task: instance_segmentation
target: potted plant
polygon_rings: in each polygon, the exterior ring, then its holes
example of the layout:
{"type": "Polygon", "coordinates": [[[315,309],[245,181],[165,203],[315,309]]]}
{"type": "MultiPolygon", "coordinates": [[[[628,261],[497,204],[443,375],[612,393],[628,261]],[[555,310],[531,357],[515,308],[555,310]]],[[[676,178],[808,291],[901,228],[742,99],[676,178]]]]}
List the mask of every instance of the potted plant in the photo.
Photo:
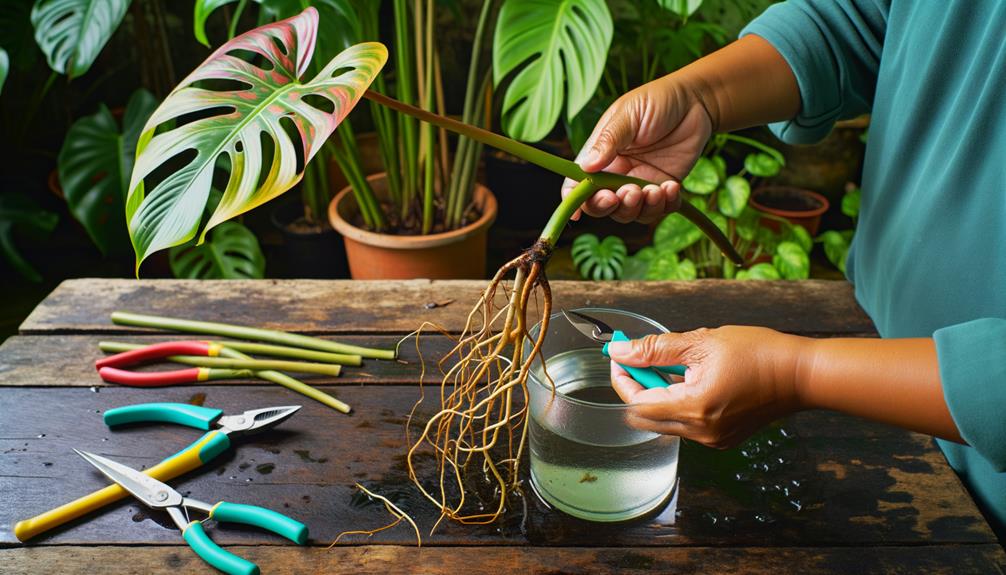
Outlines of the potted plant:
{"type": "Polygon", "coordinates": [[[813,243],[812,237],[804,227],[775,216],[764,216],[748,205],[752,182],[775,175],[785,163],[783,156],[774,149],[754,140],[730,134],[718,134],[710,141],[706,152],[683,181],[684,200],[708,216],[727,236],[745,260],[739,267],[724,259],[721,254],[688,219],[677,213],[669,214],[655,227],[652,244],[629,256],[624,242],[612,235],[602,240],[591,234],[581,234],[572,244],[572,257],[582,277],[592,279],[661,280],[684,280],[700,278],[773,279],[807,279],[810,267],[809,256],[813,243]],[[737,173],[728,176],[724,148],[730,143],[753,147],[756,151],[745,156],[742,166],[737,173]]]}

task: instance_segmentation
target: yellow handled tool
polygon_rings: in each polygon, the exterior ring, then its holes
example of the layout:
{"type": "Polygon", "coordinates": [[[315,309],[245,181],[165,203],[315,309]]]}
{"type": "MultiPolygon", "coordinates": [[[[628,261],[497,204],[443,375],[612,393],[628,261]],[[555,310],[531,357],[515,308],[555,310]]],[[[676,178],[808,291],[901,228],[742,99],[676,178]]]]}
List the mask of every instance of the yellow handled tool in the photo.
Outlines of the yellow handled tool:
{"type": "MultiPolygon", "coordinates": [[[[199,439],[178,453],[142,473],[161,481],[167,481],[198,468],[230,447],[230,435],[260,431],[280,423],[298,410],[300,406],[273,407],[251,410],[235,415],[224,415],[222,410],[176,403],[148,403],[117,408],[105,411],[104,420],[109,426],[144,421],[174,422],[192,427],[210,430],[199,439]]],[[[14,528],[14,534],[22,543],[42,533],[128,496],[128,492],[115,483],[109,486],[32,518],[18,522],[14,528]]]]}

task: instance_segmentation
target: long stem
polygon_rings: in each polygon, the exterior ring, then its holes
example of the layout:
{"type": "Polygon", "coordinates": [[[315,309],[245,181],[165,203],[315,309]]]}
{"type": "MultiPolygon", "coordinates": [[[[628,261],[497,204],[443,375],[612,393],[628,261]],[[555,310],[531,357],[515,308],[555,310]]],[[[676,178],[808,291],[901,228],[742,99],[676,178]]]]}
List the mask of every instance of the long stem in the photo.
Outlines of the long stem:
{"type": "Polygon", "coordinates": [[[590,176],[581,180],[553,212],[541,235],[541,239],[551,246],[555,245],[571,216],[583,203],[601,188],[597,186],[590,176]]]}
{"type": "MultiPolygon", "coordinates": [[[[434,192],[434,175],[436,154],[434,147],[434,132],[432,124],[425,123],[421,126],[422,130],[423,145],[425,149],[424,164],[424,184],[422,222],[421,233],[428,234],[432,229],[433,224],[434,192]]],[[[433,111],[434,94],[433,81],[434,69],[433,22],[434,18],[433,9],[433,0],[427,0],[424,50],[423,67],[421,71],[424,75],[423,106],[426,110],[433,111]]],[[[423,0],[417,0],[417,8],[423,0]]],[[[419,39],[417,34],[417,45],[419,39]]]]}
{"type": "MultiPolygon", "coordinates": [[[[469,137],[483,143],[497,148],[560,175],[579,181],[589,178],[601,189],[616,189],[626,184],[651,185],[649,181],[625,175],[606,172],[586,173],[575,163],[518,141],[445,117],[431,113],[369,90],[364,95],[369,99],[419,119],[469,137]]],[[[744,261],[720,229],[700,211],[689,203],[683,201],[679,209],[680,213],[699,228],[708,237],[714,242],[719,249],[737,265],[741,265],[744,261]]]]}
{"type": "MultiPolygon", "coordinates": [[[[255,377],[281,385],[343,413],[350,413],[351,407],[347,404],[286,374],[272,370],[254,371],[255,377]]],[[[99,347],[103,352],[116,353],[138,349],[145,347],[141,344],[134,344],[115,342],[100,342],[99,347]]],[[[234,359],[249,360],[250,357],[232,348],[223,348],[220,352],[221,356],[234,359]]]]}
{"type": "MultiPolygon", "coordinates": [[[[408,54],[410,50],[408,26],[408,12],[405,0],[395,0],[394,7],[397,86],[399,99],[406,105],[411,105],[413,101],[413,71],[408,54]]],[[[407,115],[399,115],[400,137],[402,141],[403,179],[401,217],[404,225],[415,197],[416,179],[418,168],[418,154],[415,122],[407,115]]]]}
{"type": "Polygon", "coordinates": [[[163,329],[189,333],[207,334],[238,339],[263,341],[277,344],[338,353],[359,355],[365,358],[386,359],[395,359],[396,355],[395,350],[368,348],[340,343],[309,336],[268,329],[248,327],[214,322],[208,322],[116,311],[111,314],[112,322],[118,325],[163,329]]]}

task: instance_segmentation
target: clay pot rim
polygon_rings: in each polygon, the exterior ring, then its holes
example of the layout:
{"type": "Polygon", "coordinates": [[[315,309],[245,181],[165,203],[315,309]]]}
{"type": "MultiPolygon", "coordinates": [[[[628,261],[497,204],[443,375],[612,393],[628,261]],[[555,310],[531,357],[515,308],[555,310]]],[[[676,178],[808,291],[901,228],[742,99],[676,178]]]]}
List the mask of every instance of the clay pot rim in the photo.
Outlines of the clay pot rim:
{"type": "Polygon", "coordinates": [[[763,186],[756,189],[751,195],[749,203],[757,210],[786,218],[811,218],[823,215],[830,208],[830,203],[828,199],[821,194],[814,191],[792,186],[763,186]],[[809,210],[786,210],[767,206],[757,201],[758,195],[770,190],[782,190],[795,191],[812,198],[819,203],[819,207],[809,210]]]}
{"type": "MultiPolygon", "coordinates": [[[[347,186],[338,192],[329,205],[328,212],[329,220],[333,228],[345,237],[367,245],[391,249],[410,250],[426,249],[459,242],[469,237],[480,233],[494,222],[497,214],[497,200],[489,189],[481,184],[475,183],[475,200],[482,199],[482,213],[478,220],[464,227],[440,233],[423,235],[397,235],[376,233],[354,226],[340,212],[339,208],[345,198],[355,202],[351,186],[347,186]]],[[[367,176],[368,183],[386,179],[385,171],[367,176]]]]}

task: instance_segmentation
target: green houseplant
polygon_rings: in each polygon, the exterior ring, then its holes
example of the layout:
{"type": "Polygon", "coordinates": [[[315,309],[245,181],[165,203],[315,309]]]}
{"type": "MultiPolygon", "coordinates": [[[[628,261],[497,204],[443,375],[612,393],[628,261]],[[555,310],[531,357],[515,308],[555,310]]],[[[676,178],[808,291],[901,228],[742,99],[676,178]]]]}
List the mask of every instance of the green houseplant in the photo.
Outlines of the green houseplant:
{"type": "MultiPolygon", "coordinates": [[[[580,182],[551,216],[534,245],[499,269],[474,305],[442,381],[441,411],[428,420],[409,452],[407,462],[416,487],[449,518],[464,522],[489,522],[500,516],[507,494],[516,488],[526,435],[526,411],[517,408],[513,400],[521,393],[545,334],[553,303],[544,267],[575,209],[598,189],[649,182],[615,173],[584,173],[577,164],[500,135],[413,106],[367,89],[375,80],[388,55],[385,46],[371,41],[350,47],[323,66],[316,76],[306,77],[317,31],[318,13],[310,7],[297,16],[252,30],[227,42],[179,84],[150,117],[141,134],[125,207],[131,240],[137,255],[137,268],[152,252],[206,237],[216,226],[285,192],[304,177],[299,155],[308,164],[361,97],[416,119],[499,148],[580,182]],[[485,511],[466,508],[464,495],[468,490],[462,468],[498,488],[496,501],[485,511]],[[417,453],[432,448],[437,478],[460,489],[428,490],[412,465],[417,453]],[[543,327],[536,338],[530,338],[529,303],[540,296],[543,327]],[[226,183],[222,197],[202,224],[215,175],[226,183]],[[497,289],[513,273],[512,288],[499,291],[505,302],[498,310],[497,289]],[[253,51],[256,63],[236,56],[253,51]],[[450,493],[462,493],[460,502],[450,493]],[[479,464],[465,465],[474,457],[479,464]]],[[[686,202],[680,211],[736,263],[743,261],[722,231],[695,206],[686,202]]]]}

